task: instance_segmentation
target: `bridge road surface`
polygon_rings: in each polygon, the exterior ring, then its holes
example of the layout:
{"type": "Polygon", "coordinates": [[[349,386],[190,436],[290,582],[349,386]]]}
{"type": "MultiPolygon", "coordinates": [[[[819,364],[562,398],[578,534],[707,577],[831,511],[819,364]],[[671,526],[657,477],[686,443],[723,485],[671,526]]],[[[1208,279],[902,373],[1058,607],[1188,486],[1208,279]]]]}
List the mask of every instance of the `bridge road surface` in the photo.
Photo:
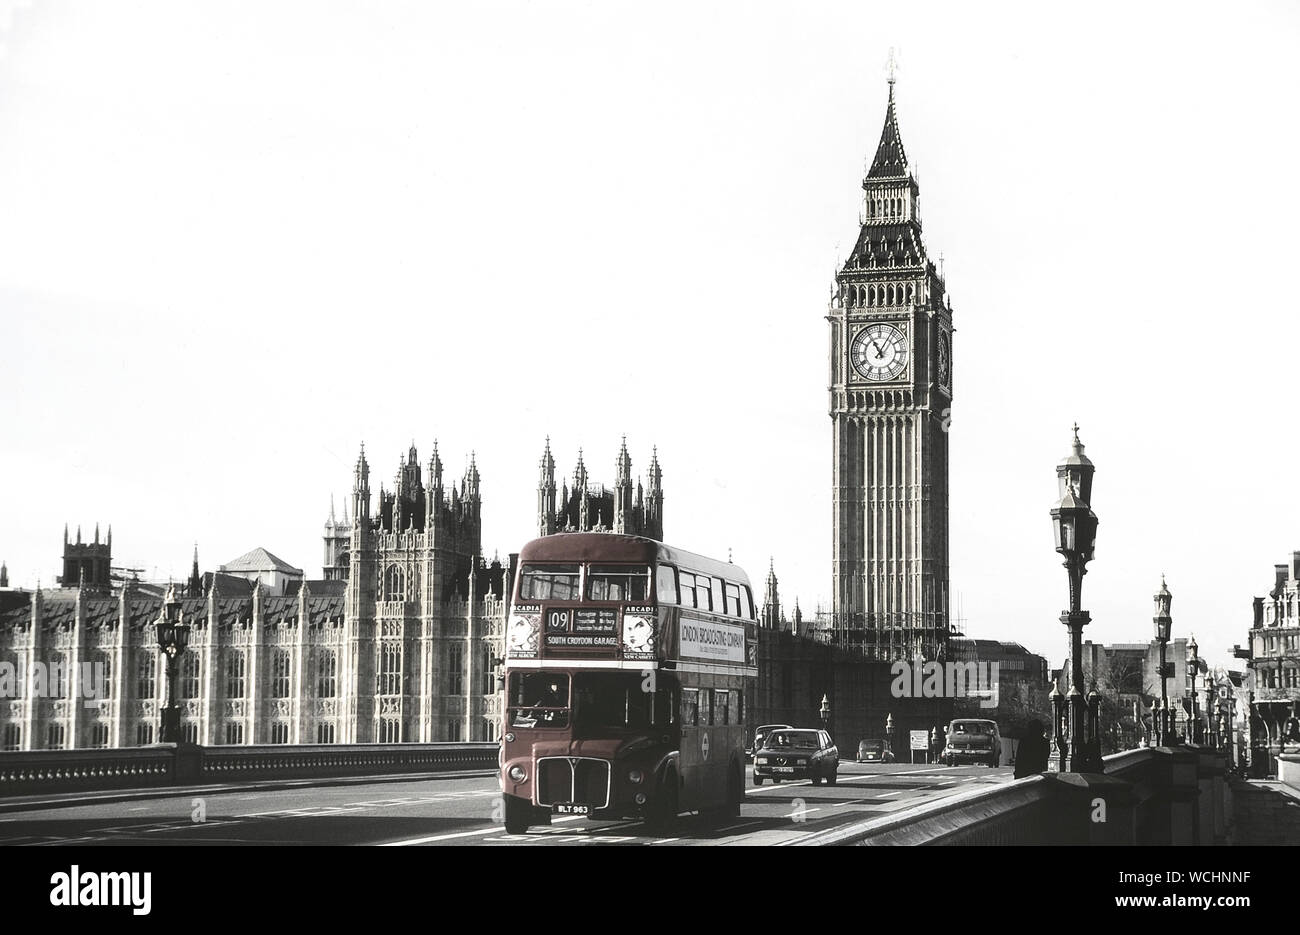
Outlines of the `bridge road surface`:
{"type": "Polygon", "coordinates": [[[970,788],[1012,781],[1011,768],[949,767],[904,764],[872,765],[842,762],[837,786],[814,786],[806,780],[754,786],[749,774],[741,817],[708,822],[696,815],[684,815],[671,835],[655,836],[639,821],[601,821],[557,816],[551,825],[534,827],[525,835],[507,835],[501,823],[496,773],[410,780],[392,777],[338,784],[205,792],[186,790],[184,794],[0,812],[0,845],[293,845],[462,845],[504,847],[588,844],[697,845],[783,845],[845,823],[876,817],[970,788]],[[197,799],[203,799],[204,821],[193,820],[197,799]]]}

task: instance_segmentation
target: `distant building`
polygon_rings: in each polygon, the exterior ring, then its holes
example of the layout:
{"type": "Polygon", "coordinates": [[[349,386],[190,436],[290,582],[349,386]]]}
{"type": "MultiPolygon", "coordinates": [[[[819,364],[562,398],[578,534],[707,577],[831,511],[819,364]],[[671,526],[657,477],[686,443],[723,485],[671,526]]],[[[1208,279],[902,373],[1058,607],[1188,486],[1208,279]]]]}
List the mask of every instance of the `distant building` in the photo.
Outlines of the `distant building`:
{"type": "MultiPolygon", "coordinates": [[[[1159,676],[1160,644],[1154,639],[1146,643],[1098,644],[1086,639],[1082,645],[1085,685],[1081,687],[1086,695],[1094,687],[1118,704],[1133,729],[1132,742],[1149,735],[1152,703],[1161,696],[1161,681],[1159,676]]],[[[1166,647],[1166,660],[1174,667],[1166,684],[1167,696],[1174,711],[1175,731],[1185,736],[1190,715],[1193,675],[1206,672],[1206,661],[1200,658],[1195,674],[1190,668],[1189,653],[1195,638],[1171,639],[1166,647]]],[[[1062,669],[1053,671],[1054,686],[1063,693],[1069,693],[1069,660],[1062,669]]]]}
{"type": "Polygon", "coordinates": [[[101,544],[98,524],[96,524],[93,543],[83,543],[80,526],[77,530],[75,542],[69,542],[68,528],[65,524],[64,535],[63,570],[57,581],[64,587],[83,587],[99,590],[109,590],[112,584],[111,571],[112,529],[108,528],[106,540],[101,544]]]}
{"type": "Polygon", "coordinates": [[[1256,701],[1300,702],[1300,552],[1295,552],[1289,564],[1275,565],[1274,586],[1265,597],[1254,597],[1250,643],[1252,666],[1255,672],[1256,701]]]}
{"type": "Polygon", "coordinates": [[[259,582],[271,595],[283,595],[297,590],[303,579],[303,571],[288,564],[263,548],[259,547],[219,567],[217,571],[229,576],[242,578],[251,582],[259,582]]]}
{"type": "Polygon", "coordinates": [[[1254,598],[1248,651],[1243,652],[1252,675],[1255,719],[1251,729],[1254,741],[1275,746],[1290,719],[1300,714],[1300,552],[1293,552],[1289,563],[1274,565],[1274,585],[1266,596],[1254,598]]]}

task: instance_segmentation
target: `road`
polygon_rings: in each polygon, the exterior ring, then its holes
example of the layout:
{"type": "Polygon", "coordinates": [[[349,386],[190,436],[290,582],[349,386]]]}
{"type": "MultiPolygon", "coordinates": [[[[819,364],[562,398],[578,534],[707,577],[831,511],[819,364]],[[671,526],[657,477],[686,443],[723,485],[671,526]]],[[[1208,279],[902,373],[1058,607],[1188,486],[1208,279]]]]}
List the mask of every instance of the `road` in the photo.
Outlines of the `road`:
{"type": "Polygon", "coordinates": [[[543,846],[583,844],[702,845],[783,845],[843,823],[879,816],[981,784],[1010,782],[1011,768],[842,764],[836,787],[801,781],[755,787],[750,781],[740,817],[712,824],[696,816],[683,816],[670,836],[654,836],[641,822],[556,818],[551,826],[532,828],[527,835],[509,836],[502,827],[496,777],[480,774],[410,780],[394,778],[335,785],[304,785],[275,789],[241,789],[27,810],[0,814],[0,845],[149,845],[164,844],[253,845],[266,844],[543,846]]]}

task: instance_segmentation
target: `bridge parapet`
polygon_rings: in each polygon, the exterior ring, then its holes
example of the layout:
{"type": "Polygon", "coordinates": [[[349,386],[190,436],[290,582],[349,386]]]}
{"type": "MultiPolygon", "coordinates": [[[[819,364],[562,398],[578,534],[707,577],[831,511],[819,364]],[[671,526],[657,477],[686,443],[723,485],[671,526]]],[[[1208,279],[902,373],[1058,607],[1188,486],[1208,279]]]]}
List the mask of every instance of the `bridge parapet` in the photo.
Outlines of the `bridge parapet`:
{"type": "Polygon", "coordinates": [[[1065,845],[1096,844],[1219,844],[1231,841],[1232,807],[1224,753],[1207,747],[1143,748],[1104,758],[1104,774],[1043,774],[999,785],[964,791],[885,816],[839,827],[798,840],[799,845],[847,845],[940,844],[979,845],[1034,844],[1065,845]]]}
{"type": "Polygon", "coordinates": [[[386,775],[496,769],[498,761],[498,743],[437,743],[429,744],[361,744],[210,746],[164,744],[135,748],[0,753],[0,796],[159,788],[178,785],[386,775]]]}

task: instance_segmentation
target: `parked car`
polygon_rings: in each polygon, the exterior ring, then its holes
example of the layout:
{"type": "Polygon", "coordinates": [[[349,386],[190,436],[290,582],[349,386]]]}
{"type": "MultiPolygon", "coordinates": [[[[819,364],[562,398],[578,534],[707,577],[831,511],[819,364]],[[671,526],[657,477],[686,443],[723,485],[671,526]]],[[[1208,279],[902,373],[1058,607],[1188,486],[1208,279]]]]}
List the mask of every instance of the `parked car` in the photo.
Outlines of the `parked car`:
{"type": "Polygon", "coordinates": [[[772,731],[782,729],[790,729],[793,725],[785,724],[769,724],[757,727],[754,733],[752,743],[746,748],[746,757],[747,761],[752,761],[755,751],[761,748],[764,740],[772,731]]]}
{"type": "Polygon", "coordinates": [[[1001,740],[997,722],[985,719],[955,719],[949,723],[945,746],[939,758],[944,765],[952,766],[962,762],[984,763],[992,767],[999,766],[1001,751],[1001,740]]]}
{"type": "Polygon", "coordinates": [[[820,785],[824,779],[829,785],[836,785],[839,761],[839,751],[826,731],[818,729],[777,729],[767,735],[761,747],[755,750],[753,780],[755,785],[761,785],[768,777],[775,783],[787,780],[810,778],[813,785],[820,785]]]}
{"type": "Polygon", "coordinates": [[[865,739],[860,741],[856,758],[858,762],[868,762],[891,763],[895,761],[892,753],[887,747],[884,740],[878,739],[865,739]]]}

